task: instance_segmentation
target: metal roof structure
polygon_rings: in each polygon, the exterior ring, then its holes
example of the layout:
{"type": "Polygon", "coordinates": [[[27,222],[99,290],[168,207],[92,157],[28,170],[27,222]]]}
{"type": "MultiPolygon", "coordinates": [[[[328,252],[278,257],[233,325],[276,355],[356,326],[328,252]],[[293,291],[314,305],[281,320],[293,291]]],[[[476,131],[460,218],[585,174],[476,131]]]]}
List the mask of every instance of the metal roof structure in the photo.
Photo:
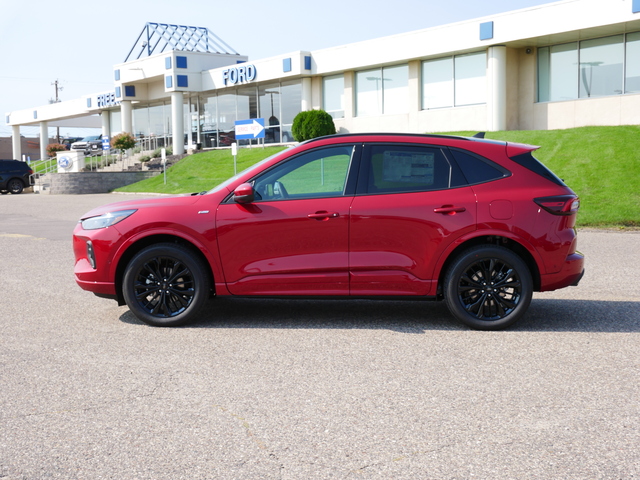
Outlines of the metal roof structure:
{"type": "Polygon", "coordinates": [[[161,53],[168,49],[173,50],[238,55],[239,53],[205,27],[199,27],[147,22],[126,58],[125,62],[150,56],[156,53],[161,53]]]}

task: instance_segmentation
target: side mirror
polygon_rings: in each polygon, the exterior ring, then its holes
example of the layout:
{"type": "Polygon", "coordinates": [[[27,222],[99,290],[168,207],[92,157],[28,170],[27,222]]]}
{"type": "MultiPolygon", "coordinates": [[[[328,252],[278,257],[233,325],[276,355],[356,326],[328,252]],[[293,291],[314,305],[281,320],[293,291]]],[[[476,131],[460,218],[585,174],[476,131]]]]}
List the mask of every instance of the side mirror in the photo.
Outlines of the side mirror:
{"type": "Polygon", "coordinates": [[[237,203],[243,204],[252,203],[255,198],[254,190],[251,184],[247,183],[243,183],[237,187],[234,192],[233,200],[237,203]]]}

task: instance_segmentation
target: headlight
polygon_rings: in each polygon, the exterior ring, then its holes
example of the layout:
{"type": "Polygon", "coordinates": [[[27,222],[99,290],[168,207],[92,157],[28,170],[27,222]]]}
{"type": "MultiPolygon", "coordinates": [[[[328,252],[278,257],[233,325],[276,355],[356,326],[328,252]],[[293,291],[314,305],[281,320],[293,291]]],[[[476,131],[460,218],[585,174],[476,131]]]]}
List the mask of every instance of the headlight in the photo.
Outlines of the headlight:
{"type": "Polygon", "coordinates": [[[87,230],[91,230],[105,228],[116,224],[125,219],[138,210],[133,209],[131,210],[127,210],[111,212],[98,216],[85,219],[80,221],[83,229],[87,230]]]}

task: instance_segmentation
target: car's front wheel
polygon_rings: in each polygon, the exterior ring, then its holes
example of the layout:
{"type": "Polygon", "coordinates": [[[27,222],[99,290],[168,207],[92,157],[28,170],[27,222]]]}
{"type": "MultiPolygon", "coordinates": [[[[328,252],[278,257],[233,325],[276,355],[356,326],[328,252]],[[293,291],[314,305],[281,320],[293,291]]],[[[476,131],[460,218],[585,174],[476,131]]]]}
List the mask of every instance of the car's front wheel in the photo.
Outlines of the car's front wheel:
{"type": "Polygon", "coordinates": [[[496,330],[508,327],[521,318],[526,311],[532,298],[533,285],[531,274],[526,264],[517,254],[506,248],[495,246],[478,246],[465,251],[456,258],[449,268],[445,277],[445,300],[450,311],[453,315],[471,328],[483,330],[496,330]]]}
{"type": "Polygon", "coordinates": [[[200,259],[189,248],[176,244],[164,243],[147,247],[133,257],[126,268],[123,280],[123,296],[130,310],[142,321],[152,326],[178,326],[194,320],[208,300],[211,286],[209,277],[200,259]]]}
{"type": "Polygon", "coordinates": [[[18,194],[22,193],[24,186],[22,182],[18,179],[12,179],[8,181],[7,187],[8,191],[13,194],[18,194]]]}

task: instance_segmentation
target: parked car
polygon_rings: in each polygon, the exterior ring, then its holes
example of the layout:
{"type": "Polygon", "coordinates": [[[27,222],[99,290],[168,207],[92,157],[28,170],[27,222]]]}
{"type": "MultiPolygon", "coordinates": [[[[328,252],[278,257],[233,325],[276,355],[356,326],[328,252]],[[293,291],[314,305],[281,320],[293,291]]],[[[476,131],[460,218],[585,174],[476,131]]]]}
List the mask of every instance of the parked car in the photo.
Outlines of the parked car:
{"type": "Polygon", "coordinates": [[[0,193],[5,194],[9,193],[16,194],[22,193],[24,188],[31,186],[32,182],[32,178],[31,176],[34,172],[26,162],[15,160],[0,160],[0,193]]]}
{"type": "Polygon", "coordinates": [[[71,144],[71,150],[82,150],[85,155],[102,155],[102,135],[97,135],[95,136],[85,136],[82,140],[75,142],[71,144]]]}
{"type": "Polygon", "coordinates": [[[158,326],[173,326],[196,320],[202,308],[215,309],[211,296],[359,298],[364,297],[444,300],[453,316],[472,328],[490,330],[508,327],[524,315],[535,291],[548,291],[578,284],[584,272],[584,256],[576,250],[575,218],[579,207],[578,195],[531,154],[539,147],[466,137],[402,134],[354,134],[330,136],[308,141],[268,158],[205,193],[122,202],[94,209],[83,216],[74,231],[75,279],[81,288],[126,304],[141,321],[158,326]]]}
{"type": "Polygon", "coordinates": [[[82,137],[66,137],[61,140],[61,144],[65,146],[67,150],[71,150],[71,145],[76,142],[82,141],[82,137]]]}

